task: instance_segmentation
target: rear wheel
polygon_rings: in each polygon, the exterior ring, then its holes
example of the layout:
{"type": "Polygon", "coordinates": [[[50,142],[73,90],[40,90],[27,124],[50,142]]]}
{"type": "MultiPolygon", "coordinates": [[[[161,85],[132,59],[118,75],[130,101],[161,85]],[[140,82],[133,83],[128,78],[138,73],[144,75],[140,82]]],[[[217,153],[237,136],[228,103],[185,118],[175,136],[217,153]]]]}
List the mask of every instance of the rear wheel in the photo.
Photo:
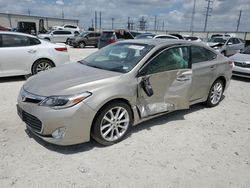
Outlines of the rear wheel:
{"type": "Polygon", "coordinates": [[[86,44],[84,42],[80,42],[79,45],[80,48],[85,48],[86,44]]]}
{"type": "Polygon", "coordinates": [[[206,104],[208,107],[213,107],[218,105],[221,100],[224,88],[224,85],[222,81],[220,80],[216,80],[213,84],[211,88],[210,89],[209,94],[207,99],[206,104]]]}
{"type": "Polygon", "coordinates": [[[44,38],[44,40],[50,41],[50,38],[44,38]]]}
{"type": "Polygon", "coordinates": [[[91,133],[93,138],[99,143],[103,145],[111,145],[120,141],[125,137],[129,130],[131,126],[132,122],[132,113],[130,108],[126,103],[120,102],[115,102],[107,105],[98,113],[93,125],[91,133]]]}
{"type": "Polygon", "coordinates": [[[32,68],[32,73],[33,75],[38,73],[52,68],[53,66],[54,68],[54,64],[49,60],[45,59],[39,59],[41,60],[37,60],[34,64],[32,68]]]}

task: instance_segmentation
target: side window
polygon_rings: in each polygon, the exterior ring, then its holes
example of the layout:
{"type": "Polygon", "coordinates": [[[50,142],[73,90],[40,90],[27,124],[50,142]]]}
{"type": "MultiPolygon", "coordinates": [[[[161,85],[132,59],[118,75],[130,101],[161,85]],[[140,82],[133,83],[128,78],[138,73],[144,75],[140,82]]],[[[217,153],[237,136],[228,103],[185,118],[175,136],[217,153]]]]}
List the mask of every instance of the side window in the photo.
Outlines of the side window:
{"type": "Polygon", "coordinates": [[[29,37],[30,45],[36,45],[41,44],[40,40],[37,40],[39,39],[29,37]]]}
{"type": "Polygon", "coordinates": [[[61,35],[63,33],[60,31],[54,31],[53,34],[57,35],[61,35]]]}
{"type": "Polygon", "coordinates": [[[100,37],[100,33],[96,33],[96,37],[100,37]]]}
{"type": "Polygon", "coordinates": [[[95,37],[95,34],[94,33],[90,33],[86,36],[91,37],[95,37]]]}
{"type": "Polygon", "coordinates": [[[160,72],[168,71],[178,69],[184,69],[189,67],[189,48],[187,47],[176,47],[164,51],[150,61],[148,65],[144,68],[147,75],[148,74],[152,74],[160,72]]]}
{"type": "Polygon", "coordinates": [[[28,46],[30,45],[30,41],[27,36],[13,35],[3,34],[2,37],[2,47],[15,47],[28,46]]]}
{"type": "Polygon", "coordinates": [[[240,42],[237,38],[233,38],[233,44],[239,44],[240,42]]]}
{"type": "Polygon", "coordinates": [[[192,46],[191,49],[192,58],[192,62],[193,64],[196,63],[208,61],[210,61],[216,58],[218,56],[215,53],[205,48],[196,46],[192,46]]]}

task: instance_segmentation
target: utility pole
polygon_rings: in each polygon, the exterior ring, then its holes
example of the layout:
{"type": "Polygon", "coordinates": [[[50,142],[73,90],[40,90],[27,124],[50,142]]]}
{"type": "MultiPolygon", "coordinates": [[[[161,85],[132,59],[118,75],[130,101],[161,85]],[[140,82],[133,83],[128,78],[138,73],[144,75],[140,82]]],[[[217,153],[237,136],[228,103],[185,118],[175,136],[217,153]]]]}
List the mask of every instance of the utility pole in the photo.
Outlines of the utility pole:
{"type": "Polygon", "coordinates": [[[112,29],[114,29],[114,18],[112,18],[112,29]]]}
{"type": "Polygon", "coordinates": [[[194,0],[193,8],[192,15],[190,28],[190,32],[193,31],[194,25],[194,20],[196,5],[196,0],[194,0]]]}
{"type": "Polygon", "coordinates": [[[28,9],[28,14],[30,17],[31,13],[31,12],[29,8],[28,9]]]}
{"type": "Polygon", "coordinates": [[[128,17],[127,28],[129,31],[130,29],[130,17],[128,17]]]}
{"type": "Polygon", "coordinates": [[[162,26],[162,31],[166,30],[165,29],[165,24],[163,19],[162,26]]]}
{"type": "Polygon", "coordinates": [[[156,33],[156,28],[157,20],[157,16],[155,15],[154,26],[154,30],[156,33]]]}
{"type": "Polygon", "coordinates": [[[239,30],[240,22],[241,20],[242,10],[240,10],[239,18],[238,19],[236,32],[240,31],[239,30]]]}
{"type": "Polygon", "coordinates": [[[91,19],[92,23],[92,28],[94,28],[94,21],[95,20],[91,19]]]}
{"type": "Polygon", "coordinates": [[[97,11],[95,11],[95,32],[97,29],[97,11]]]}
{"type": "Polygon", "coordinates": [[[205,21],[204,28],[204,33],[206,31],[207,27],[208,16],[212,16],[209,14],[212,12],[212,8],[209,6],[214,2],[211,0],[204,0],[207,1],[207,7],[205,7],[206,9],[205,21]]]}
{"type": "Polygon", "coordinates": [[[101,30],[102,22],[101,11],[99,12],[100,24],[99,22],[100,26],[100,30],[101,30]]]}

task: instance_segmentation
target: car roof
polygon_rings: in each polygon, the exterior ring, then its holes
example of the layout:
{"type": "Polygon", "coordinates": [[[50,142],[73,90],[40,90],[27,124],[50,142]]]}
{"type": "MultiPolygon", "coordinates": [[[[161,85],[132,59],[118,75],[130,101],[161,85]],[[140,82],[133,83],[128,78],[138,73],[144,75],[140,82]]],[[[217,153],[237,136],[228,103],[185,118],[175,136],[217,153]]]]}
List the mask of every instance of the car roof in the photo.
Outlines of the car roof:
{"type": "Polygon", "coordinates": [[[36,36],[24,33],[18,32],[4,31],[0,31],[0,34],[11,34],[15,35],[13,34],[17,35],[26,36],[30,37],[37,38],[36,36]]]}
{"type": "Polygon", "coordinates": [[[154,45],[154,46],[161,45],[183,44],[192,44],[190,43],[195,44],[189,41],[174,39],[168,39],[164,40],[160,39],[130,39],[132,40],[128,40],[120,41],[120,43],[135,43],[139,44],[154,45]]]}

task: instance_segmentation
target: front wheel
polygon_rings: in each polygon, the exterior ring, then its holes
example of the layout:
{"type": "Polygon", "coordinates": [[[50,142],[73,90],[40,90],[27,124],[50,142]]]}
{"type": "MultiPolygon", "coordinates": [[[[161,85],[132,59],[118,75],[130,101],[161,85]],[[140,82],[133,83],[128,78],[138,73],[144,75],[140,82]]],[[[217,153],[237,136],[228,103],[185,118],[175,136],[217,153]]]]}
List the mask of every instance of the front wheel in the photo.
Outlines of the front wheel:
{"type": "Polygon", "coordinates": [[[92,129],[91,134],[94,139],[99,143],[103,145],[111,145],[120,141],[125,137],[129,130],[131,126],[132,122],[132,113],[130,108],[126,103],[120,102],[115,102],[107,105],[100,111],[95,120],[92,129]]]}
{"type": "Polygon", "coordinates": [[[53,63],[50,61],[46,59],[41,59],[37,61],[36,61],[33,66],[32,69],[32,73],[33,75],[43,71],[45,71],[52,68],[53,67],[54,67],[53,63]]]}
{"type": "Polygon", "coordinates": [[[220,80],[216,80],[213,84],[211,88],[210,89],[209,94],[207,99],[206,104],[208,107],[213,107],[218,105],[221,100],[224,88],[224,85],[222,81],[220,80]]]}
{"type": "Polygon", "coordinates": [[[84,42],[80,42],[79,45],[80,48],[85,48],[86,44],[84,42]]]}

